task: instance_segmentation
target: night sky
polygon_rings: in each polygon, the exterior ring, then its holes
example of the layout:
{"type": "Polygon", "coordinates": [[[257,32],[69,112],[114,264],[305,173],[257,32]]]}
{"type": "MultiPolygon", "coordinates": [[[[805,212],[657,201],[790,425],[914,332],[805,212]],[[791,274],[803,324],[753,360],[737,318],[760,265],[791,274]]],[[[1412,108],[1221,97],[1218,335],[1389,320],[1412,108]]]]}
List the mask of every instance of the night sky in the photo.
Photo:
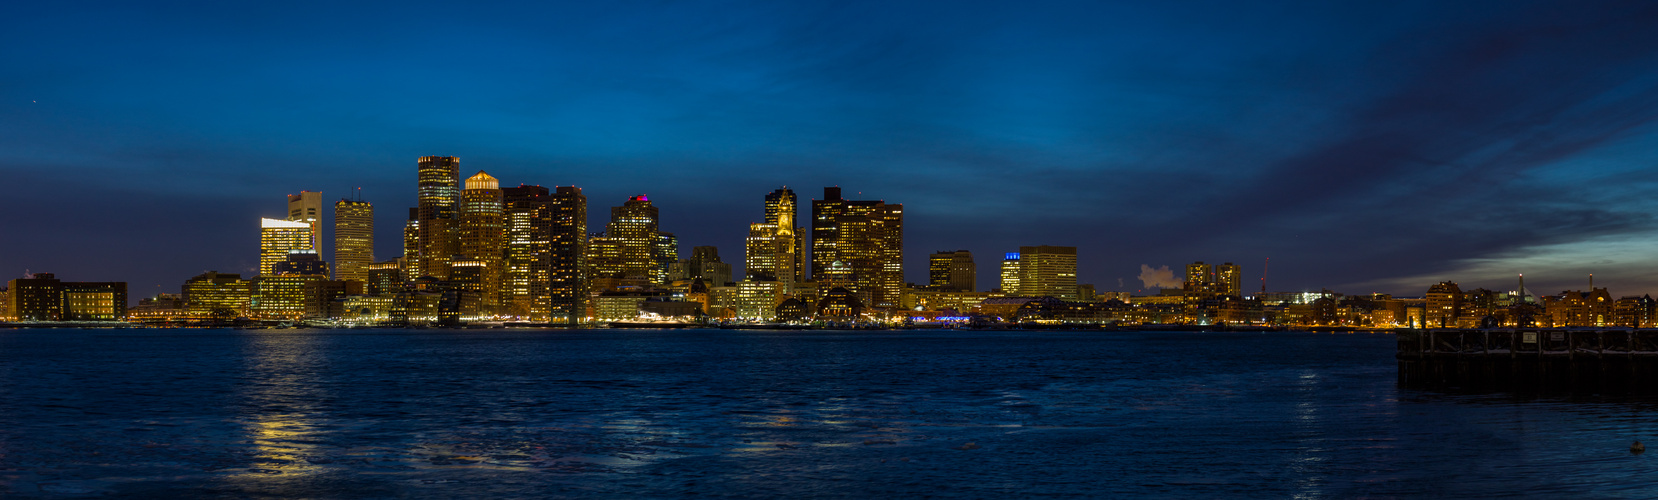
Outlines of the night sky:
{"type": "Polygon", "coordinates": [[[1105,290],[1140,291],[1142,268],[1229,261],[1243,265],[1247,290],[1258,290],[1262,260],[1271,257],[1270,290],[1420,295],[1436,280],[1508,291],[1519,272],[1538,294],[1585,288],[1590,273],[1616,296],[1658,292],[1658,3],[1530,2],[1124,2],[935,2],[609,2],[494,7],[336,2],[129,4],[11,2],[0,35],[0,164],[0,277],[48,270],[67,280],[128,281],[133,298],[177,291],[183,280],[207,269],[251,274],[257,263],[258,217],[283,217],[286,194],[319,189],[329,205],[357,188],[377,207],[377,259],[401,255],[401,224],[414,204],[417,156],[460,156],[463,177],[484,169],[507,184],[577,185],[586,191],[594,231],[628,195],[649,194],[683,249],[711,244],[740,268],[747,225],[761,220],[763,195],[786,184],[806,201],[839,184],[850,198],[904,203],[907,277],[925,284],[928,253],[970,249],[978,260],[980,289],[994,287],[1001,254],[1026,244],[1078,246],[1080,281],[1105,290]]]}

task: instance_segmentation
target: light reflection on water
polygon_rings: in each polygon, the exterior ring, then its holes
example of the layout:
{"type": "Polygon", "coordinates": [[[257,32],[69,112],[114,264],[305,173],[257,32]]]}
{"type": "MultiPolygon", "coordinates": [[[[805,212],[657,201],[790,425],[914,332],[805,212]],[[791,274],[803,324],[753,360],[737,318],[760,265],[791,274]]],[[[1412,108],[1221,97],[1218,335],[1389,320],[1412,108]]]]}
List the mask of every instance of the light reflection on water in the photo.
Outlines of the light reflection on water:
{"type": "Polygon", "coordinates": [[[1396,389],[1391,337],[1371,335],[871,332],[841,333],[681,331],[675,332],[365,331],[0,332],[0,498],[67,497],[104,494],[181,497],[440,497],[517,496],[625,497],[693,494],[826,497],[922,495],[977,497],[1020,495],[1313,498],[1487,495],[1658,497],[1643,485],[1651,461],[1627,453],[1629,440],[1652,437],[1651,401],[1638,398],[1525,398],[1501,394],[1446,394],[1396,389]]]}

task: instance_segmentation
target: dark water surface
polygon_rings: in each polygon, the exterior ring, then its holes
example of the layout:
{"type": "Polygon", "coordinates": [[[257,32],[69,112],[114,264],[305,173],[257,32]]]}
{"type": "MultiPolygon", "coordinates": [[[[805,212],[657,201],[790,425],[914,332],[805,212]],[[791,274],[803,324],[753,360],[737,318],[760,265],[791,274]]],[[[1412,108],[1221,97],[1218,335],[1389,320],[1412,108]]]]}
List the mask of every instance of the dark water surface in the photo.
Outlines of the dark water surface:
{"type": "Polygon", "coordinates": [[[1597,396],[1557,397],[1446,394],[1398,389],[1391,336],[1366,334],[620,331],[425,331],[0,330],[0,498],[142,496],[179,498],[778,497],[875,498],[906,496],[1372,498],[1431,496],[1658,498],[1658,452],[1635,457],[1626,450],[1633,438],[1656,441],[1652,400],[1597,396]]]}

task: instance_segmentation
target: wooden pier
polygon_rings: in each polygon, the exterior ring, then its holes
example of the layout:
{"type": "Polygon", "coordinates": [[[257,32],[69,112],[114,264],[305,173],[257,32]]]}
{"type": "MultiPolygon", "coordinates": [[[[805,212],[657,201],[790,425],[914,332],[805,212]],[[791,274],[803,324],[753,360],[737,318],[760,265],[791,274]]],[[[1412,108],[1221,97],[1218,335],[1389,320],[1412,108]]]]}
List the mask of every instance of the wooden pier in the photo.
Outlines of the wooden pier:
{"type": "Polygon", "coordinates": [[[1658,330],[1636,329],[1571,328],[1567,329],[1450,329],[1404,330],[1397,332],[1398,377],[1401,385],[1409,387],[1546,388],[1632,390],[1658,390],[1658,330]]]}

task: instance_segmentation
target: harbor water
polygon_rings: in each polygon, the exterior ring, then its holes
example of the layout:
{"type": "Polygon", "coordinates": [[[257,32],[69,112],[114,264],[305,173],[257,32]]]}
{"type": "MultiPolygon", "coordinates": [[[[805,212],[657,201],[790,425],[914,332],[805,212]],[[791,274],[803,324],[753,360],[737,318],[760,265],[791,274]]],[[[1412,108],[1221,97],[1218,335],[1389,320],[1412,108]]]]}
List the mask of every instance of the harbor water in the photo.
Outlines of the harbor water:
{"type": "Polygon", "coordinates": [[[1391,334],[1292,333],[607,330],[64,330],[0,330],[0,498],[154,497],[159,498],[708,498],[1073,497],[1393,498],[1410,497],[1658,498],[1658,456],[1629,452],[1632,440],[1658,441],[1658,397],[1622,394],[1527,394],[1400,389],[1391,334]]]}

